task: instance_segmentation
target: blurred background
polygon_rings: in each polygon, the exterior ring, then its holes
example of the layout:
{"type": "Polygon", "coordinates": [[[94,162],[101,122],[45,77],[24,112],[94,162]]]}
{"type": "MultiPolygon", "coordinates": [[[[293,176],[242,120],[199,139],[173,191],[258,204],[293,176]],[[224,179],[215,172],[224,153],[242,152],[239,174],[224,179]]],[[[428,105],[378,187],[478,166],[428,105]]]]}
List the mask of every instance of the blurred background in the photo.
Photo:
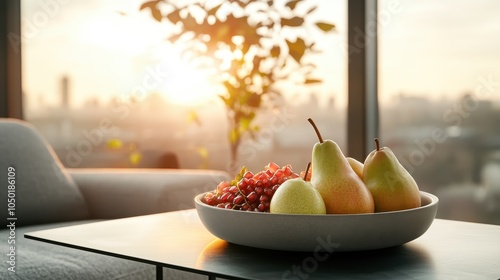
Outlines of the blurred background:
{"type": "MultiPolygon", "coordinates": [[[[227,114],[224,104],[218,95],[222,94],[220,83],[185,57],[180,46],[165,39],[180,26],[155,19],[149,10],[139,8],[147,1],[131,0],[97,1],[62,1],[28,0],[21,2],[22,71],[24,116],[47,138],[64,165],[71,167],[195,168],[229,170],[230,155],[227,114]]],[[[466,1],[378,0],[378,67],[379,135],[382,145],[390,147],[418,183],[421,190],[437,194],[441,201],[438,217],[468,221],[500,224],[500,67],[500,2],[494,0],[466,1]]],[[[325,137],[334,140],[346,151],[347,147],[347,1],[305,0],[296,7],[297,14],[308,7],[317,6],[307,19],[335,24],[333,32],[314,32],[306,30],[300,34],[315,44],[316,51],[307,57],[307,63],[315,64],[314,75],[323,82],[297,87],[293,82],[296,77],[276,85],[280,93],[272,101],[273,106],[263,106],[255,118],[256,130],[239,145],[237,163],[257,172],[271,161],[280,165],[291,164],[298,173],[311,158],[311,148],[318,140],[306,119],[312,117],[325,137]]],[[[223,1],[197,1],[214,7],[223,1]]]]}

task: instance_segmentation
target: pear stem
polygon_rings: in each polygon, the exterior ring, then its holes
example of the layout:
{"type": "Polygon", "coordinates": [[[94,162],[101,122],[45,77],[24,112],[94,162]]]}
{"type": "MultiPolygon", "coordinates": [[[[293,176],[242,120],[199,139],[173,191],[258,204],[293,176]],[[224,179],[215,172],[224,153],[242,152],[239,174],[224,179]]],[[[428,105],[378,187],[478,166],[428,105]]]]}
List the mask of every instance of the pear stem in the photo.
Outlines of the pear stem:
{"type": "Polygon", "coordinates": [[[317,127],[314,122],[311,118],[308,118],[309,123],[312,125],[316,133],[320,143],[323,143],[323,139],[317,127]]]}
{"type": "Polygon", "coordinates": [[[306,168],[305,174],[304,175],[303,179],[305,182],[307,177],[311,164],[311,162],[309,162],[306,168]]]}
{"type": "Polygon", "coordinates": [[[376,151],[379,151],[380,149],[379,139],[377,138],[374,139],[376,147],[376,151]]]}

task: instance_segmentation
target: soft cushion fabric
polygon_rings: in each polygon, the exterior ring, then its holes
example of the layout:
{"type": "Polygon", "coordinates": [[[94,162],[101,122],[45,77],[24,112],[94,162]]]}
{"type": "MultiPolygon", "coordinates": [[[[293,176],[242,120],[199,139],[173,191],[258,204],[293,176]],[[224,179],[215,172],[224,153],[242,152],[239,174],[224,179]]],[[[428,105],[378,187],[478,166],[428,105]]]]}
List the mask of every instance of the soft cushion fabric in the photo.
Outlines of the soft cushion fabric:
{"type": "Polygon", "coordinates": [[[88,209],[84,198],[72,179],[66,172],[50,147],[33,127],[24,121],[9,119],[0,119],[0,181],[2,185],[0,189],[0,200],[4,206],[0,211],[0,219],[5,222],[8,217],[16,217],[16,226],[85,219],[89,217],[88,209]],[[9,167],[16,169],[12,174],[15,179],[15,208],[12,216],[4,203],[8,197],[8,185],[9,167]]]}
{"type": "MultiPolygon", "coordinates": [[[[154,265],[146,264],[123,259],[80,250],[29,239],[23,237],[24,233],[53,228],[97,221],[98,220],[88,220],[86,221],[81,221],[29,226],[16,229],[16,272],[12,273],[6,269],[10,266],[3,257],[0,266],[0,279],[18,279],[83,280],[103,279],[116,280],[155,279],[156,270],[154,265]]],[[[202,275],[176,270],[164,268],[164,279],[189,280],[204,280],[208,278],[202,275]]],[[[8,251],[8,229],[0,230],[0,251],[6,254],[8,251]]]]}
{"type": "Polygon", "coordinates": [[[194,208],[194,197],[201,193],[214,190],[221,181],[228,180],[229,176],[226,172],[211,170],[147,169],[67,169],[70,175],[75,181],[85,198],[92,218],[105,219],[127,217],[194,208]]]}

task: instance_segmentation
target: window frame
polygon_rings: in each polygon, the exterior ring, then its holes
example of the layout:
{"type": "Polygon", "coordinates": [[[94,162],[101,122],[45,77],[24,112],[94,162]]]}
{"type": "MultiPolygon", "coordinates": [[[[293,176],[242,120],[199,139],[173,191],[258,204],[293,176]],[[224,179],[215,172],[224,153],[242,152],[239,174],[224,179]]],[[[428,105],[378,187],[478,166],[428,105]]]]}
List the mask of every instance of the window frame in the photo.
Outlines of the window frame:
{"type": "Polygon", "coordinates": [[[378,134],[379,129],[378,112],[378,93],[377,70],[378,66],[377,53],[377,42],[378,30],[377,25],[378,5],[377,0],[348,0],[348,9],[347,13],[348,27],[348,88],[347,131],[347,154],[363,162],[367,155],[374,145],[373,140],[378,134]],[[359,38],[361,33],[363,38],[359,38]]]}
{"type": "Polygon", "coordinates": [[[14,41],[19,45],[15,45],[11,40],[21,40],[21,15],[20,0],[6,0],[0,2],[0,31],[3,36],[0,36],[0,117],[5,118],[12,118],[23,119],[22,100],[22,85],[21,62],[21,52],[20,41],[14,41]]]}

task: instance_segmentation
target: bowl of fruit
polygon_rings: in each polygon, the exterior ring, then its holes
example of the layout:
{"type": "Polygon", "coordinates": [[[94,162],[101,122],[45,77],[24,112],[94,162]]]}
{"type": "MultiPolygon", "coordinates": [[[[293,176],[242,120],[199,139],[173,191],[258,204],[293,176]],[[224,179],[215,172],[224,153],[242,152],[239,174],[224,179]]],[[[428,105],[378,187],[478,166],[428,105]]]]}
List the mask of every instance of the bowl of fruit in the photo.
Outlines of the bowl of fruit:
{"type": "Polygon", "coordinates": [[[254,173],[243,167],[232,181],[222,181],[213,191],[200,194],[195,197],[195,205],[200,219],[209,232],[221,239],[236,244],[266,249],[296,251],[326,252],[371,250],[401,245],[419,237],[427,231],[436,216],[439,199],[430,193],[420,191],[415,181],[399,162],[390,149],[386,147],[379,147],[379,140],[375,139],[376,149],[369,154],[363,163],[351,158],[345,157],[336,143],[330,140],[323,140],[313,121],[309,120],[316,131],[320,141],[313,146],[312,161],[303,172],[296,173],[289,164],[281,167],[274,163],[268,164],[262,171],[254,173]]]}

